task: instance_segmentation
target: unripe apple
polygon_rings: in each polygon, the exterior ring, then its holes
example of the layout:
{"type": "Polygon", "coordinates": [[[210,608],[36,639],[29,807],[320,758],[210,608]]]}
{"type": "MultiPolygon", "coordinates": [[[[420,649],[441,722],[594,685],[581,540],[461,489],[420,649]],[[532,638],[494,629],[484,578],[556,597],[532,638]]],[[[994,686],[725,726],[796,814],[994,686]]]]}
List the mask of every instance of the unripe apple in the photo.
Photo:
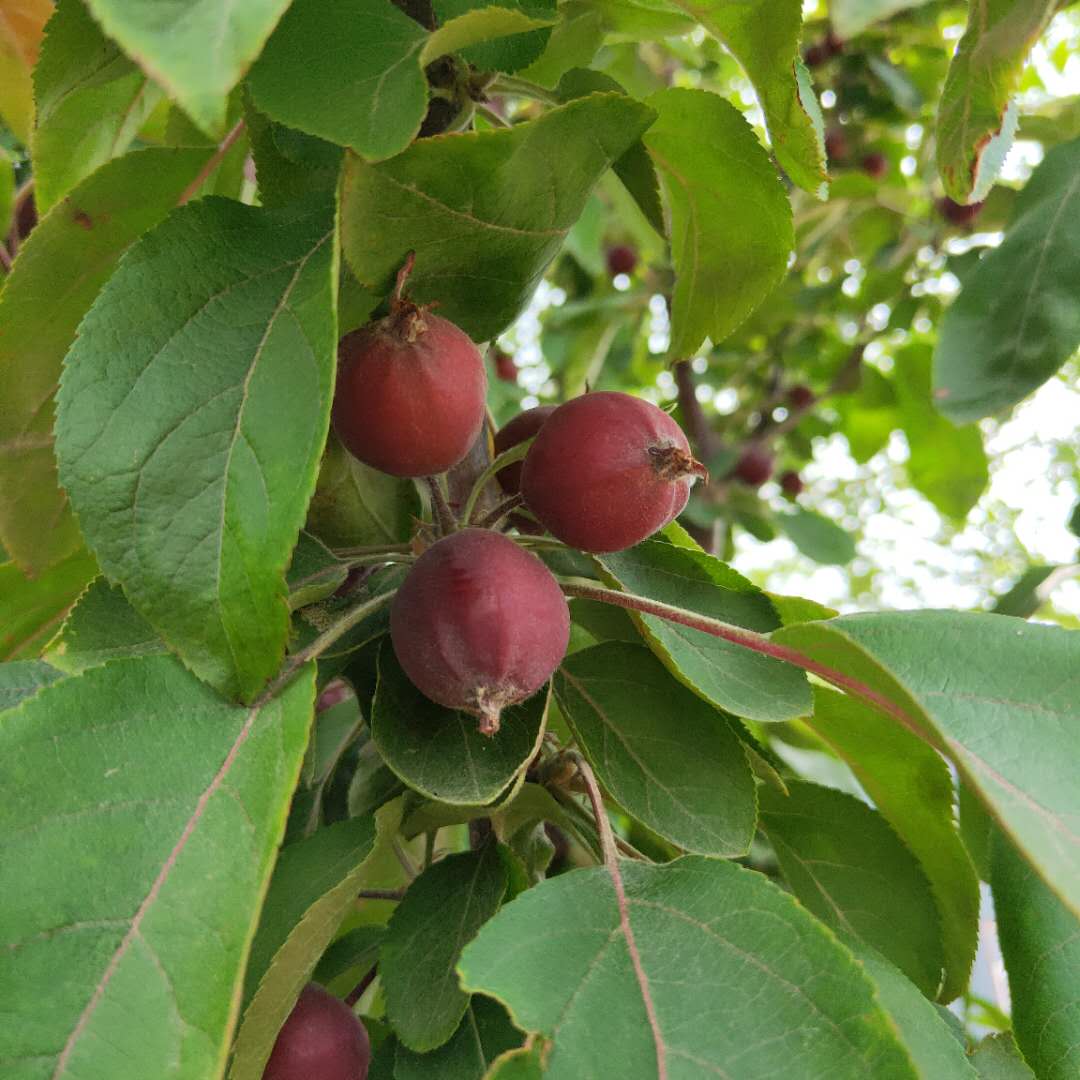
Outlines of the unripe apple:
{"type": "Polygon", "coordinates": [[[609,272],[613,277],[619,274],[632,274],[637,265],[638,257],[636,250],[629,245],[619,244],[608,248],[606,255],[606,261],[609,272]]]}
{"type": "Polygon", "coordinates": [[[309,983],[301,992],[296,1004],[280,1030],[261,1080],[366,1080],[371,1056],[369,1039],[364,1026],[348,1006],[316,983],[309,983]]]}
{"type": "Polygon", "coordinates": [[[772,476],[774,465],[774,458],[767,446],[758,442],[752,442],[744,448],[733,470],[734,475],[743,483],[752,487],[759,487],[763,484],[772,476]]]}

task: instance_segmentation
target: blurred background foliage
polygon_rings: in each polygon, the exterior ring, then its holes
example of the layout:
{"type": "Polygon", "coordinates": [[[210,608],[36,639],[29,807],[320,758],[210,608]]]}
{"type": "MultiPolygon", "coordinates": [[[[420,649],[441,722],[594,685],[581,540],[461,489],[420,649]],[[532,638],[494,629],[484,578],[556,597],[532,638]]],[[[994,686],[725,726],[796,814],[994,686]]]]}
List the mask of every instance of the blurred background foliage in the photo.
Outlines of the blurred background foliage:
{"type": "MultiPolygon", "coordinates": [[[[1000,244],[1018,191],[1049,148],[1080,133],[1080,11],[1060,10],[1039,40],[1023,73],[1018,134],[999,177],[980,208],[947,203],[935,165],[935,115],[952,52],[966,25],[965,4],[834,1],[833,23],[823,0],[807,1],[802,53],[823,109],[832,183],[825,202],[791,185],[798,251],[786,279],[735,333],[682,366],[669,363],[666,295],[672,279],[664,243],[612,174],[602,182],[527,314],[501,339],[493,363],[493,409],[500,424],[520,407],[561,400],[592,388],[630,390],[672,407],[712,469],[712,484],[697,490],[682,521],[701,542],[768,589],[808,596],[844,611],[935,606],[1000,610],[1080,627],[1080,578],[1076,577],[1080,366],[1076,357],[1011,413],[957,428],[932,408],[930,363],[942,315],[983,253],[1000,244]],[[746,448],[756,444],[772,455],[772,474],[760,487],[731,473],[746,448]],[[897,13],[880,21],[866,21],[886,9],[897,13]],[[858,31],[842,40],[835,26],[858,31]]],[[[652,41],[605,44],[591,62],[640,96],[667,86],[704,87],[729,97],[765,135],[753,88],[732,56],[692,23],[641,5],[626,5],[613,18],[634,18],[634,34],[651,25],[652,41]]],[[[526,113],[538,105],[513,100],[526,113]]]]}

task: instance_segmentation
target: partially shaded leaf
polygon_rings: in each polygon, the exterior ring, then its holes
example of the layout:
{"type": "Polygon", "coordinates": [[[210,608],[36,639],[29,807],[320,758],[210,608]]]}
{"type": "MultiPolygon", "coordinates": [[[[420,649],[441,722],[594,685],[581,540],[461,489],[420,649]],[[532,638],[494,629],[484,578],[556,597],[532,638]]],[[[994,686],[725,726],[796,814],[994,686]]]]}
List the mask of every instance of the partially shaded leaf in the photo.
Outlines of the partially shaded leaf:
{"type": "Polygon", "coordinates": [[[328,548],[312,535],[302,531],[285,576],[289,595],[289,605],[293,610],[321,600],[333,594],[345,581],[348,575],[348,566],[331,553],[328,548]]]}
{"type": "Polygon", "coordinates": [[[51,665],[42,661],[31,660],[0,663],[0,711],[12,708],[24,699],[32,696],[44,687],[64,677],[64,673],[51,665]]]}
{"type": "Polygon", "coordinates": [[[13,559],[27,570],[37,574],[73,554],[82,544],[77,526],[58,483],[53,447],[54,394],[64,356],[84,315],[128,245],[163,219],[208,158],[210,150],[145,149],[110,162],[78,186],[37,225],[23,245],[0,294],[0,373],[5,389],[0,398],[0,538],[13,559]]]}
{"type": "Polygon", "coordinates": [[[579,215],[595,182],[641,135],[654,115],[647,107],[622,95],[596,94],[548,111],[537,120],[494,131],[456,134],[418,142],[392,160],[372,165],[353,155],[347,157],[342,188],[342,229],[345,254],[361,285],[384,295],[409,251],[417,252],[410,288],[418,301],[439,300],[441,312],[480,342],[499,334],[528,303],[545,269],[579,215]],[[392,220],[377,209],[387,204],[396,207],[392,220]]]}
{"type": "Polygon", "coordinates": [[[826,623],[807,623],[781,629],[772,638],[814,657],[867,689],[890,717],[924,737],[953,760],[966,782],[1058,896],[1075,912],[1080,912],[1080,790],[1075,781],[1074,762],[1080,758],[1080,703],[1074,687],[1080,674],[1080,637],[1066,630],[988,614],[925,611],[844,616],[826,623]]]}
{"type": "Polygon", "coordinates": [[[877,22],[884,20],[899,12],[925,4],[930,0],[831,0],[829,13],[834,29],[841,38],[853,37],[877,22]]]}
{"type": "MultiPolygon", "coordinates": [[[[917,1076],[874,997],[872,987],[848,952],[798,904],[762,876],[725,861],[688,856],[663,866],[624,862],[622,868],[630,921],[657,1018],[670,1076],[731,1075],[750,1077],[774,1075],[797,1061],[801,1075],[871,1077],[890,1080],[917,1076]]],[[[630,1080],[656,1080],[657,1047],[621,928],[615,894],[606,867],[567,873],[536,886],[506,906],[464,951],[459,965],[464,987],[502,1000],[522,1027],[555,1039],[544,1075],[552,1080],[578,1080],[586,1076],[616,1076],[630,1080]]]]}
{"type": "Polygon", "coordinates": [[[128,0],[85,0],[104,32],[175,98],[187,114],[205,133],[220,137],[224,132],[228,95],[260,51],[290,0],[246,0],[240,5],[221,4],[218,0],[193,0],[180,4],[133,3],[128,0]]]}
{"type": "Polygon", "coordinates": [[[722,42],[743,68],[753,85],[762,108],[772,147],[779,164],[796,184],[820,198],[828,192],[821,112],[809,81],[800,86],[797,76],[799,42],[802,26],[802,0],[775,0],[768,4],[768,14],[757,0],[744,0],[734,3],[729,0],[676,0],[677,6],[691,15],[722,42]]]}
{"type": "Polygon", "coordinates": [[[1080,282],[1080,138],[1051,149],[1017,197],[1014,218],[1000,246],[986,254],[964,281],[961,293],[944,314],[934,356],[934,397],[940,412],[956,423],[978,419],[1014,405],[1047,380],[1080,344],[1080,310],[1074,301],[1080,282]]]}
{"type": "Polygon", "coordinates": [[[967,27],[951,62],[939,105],[936,142],[938,169],[948,195],[961,204],[984,198],[1011,142],[1011,130],[1002,147],[991,149],[1006,123],[1006,111],[1011,95],[1019,89],[1020,77],[1028,52],[1060,5],[1058,0],[971,0],[967,27]]]}
{"type": "Polygon", "coordinates": [[[849,935],[866,942],[894,964],[928,997],[934,997],[940,984],[943,961],[938,916],[927,880],[916,860],[878,812],[852,796],[808,782],[787,779],[788,795],[763,787],[759,795],[761,819],[788,883],[807,909],[842,936],[849,935]]]}
{"type": "MultiPolygon", "coordinates": [[[[804,714],[810,710],[810,692],[803,674],[790,666],[701,632],[648,615],[633,615],[650,646],[681,682],[710,702],[737,715],[761,721],[782,721],[804,714]]],[[[624,552],[602,556],[597,560],[611,578],[625,590],[766,634],[780,623],[769,600],[747,580],[708,554],[652,539],[624,552]]]]}
{"type": "Polygon", "coordinates": [[[419,692],[404,674],[389,644],[384,644],[379,654],[379,681],[373,705],[372,737],[385,763],[410,787],[429,798],[453,804],[480,805],[493,801],[536,753],[544,728],[547,700],[546,689],[504,711],[499,732],[493,736],[480,735],[477,717],[435,704],[419,692]]]}
{"type": "Polygon", "coordinates": [[[594,766],[602,784],[628,813],[686,851],[723,856],[746,854],[756,825],[754,784],[743,749],[724,715],[676,682],[659,661],[643,646],[609,641],[569,656],[555,674],[555,689],[560,708],[582,750],[594,766]]]}
{"type": "Polygon", "coordinates": [[[845,761],[890,826],[917,857],[929,881],[939,913],[945,958],[945,978],[939,998],[950,1002],[967,986],[976,950],[980,902],[978,879],[955,823],[953,782],[944,759],[921,739],[861,701],[815,685],[813,713],[804,721],[845,761]]]}
{"type": "Polygon", "coordinates": [[[314,667],[308,668],[276,699],[245,708],[228,704],[169,656],[119,660],[54,684],[5,714],[0,729],[0,784],[6,794],[0,809],[7,854],[0,867],[0,889],[5,897],[0,979],[10,993],[0,1037],[0,1060],[20,1063],[18,1075],[114,1080],[129,1076],[193,1080],[222,1074],[243,971],[307,737],[314,686],[314,667]],[[41,785],[42,774],[59,770],[65,783],[41,785]]]}
{"type": "Polygon", "coordinates": [[[1005,1032],[985,1037],[977,1047],[972,1057],[972,1063],[980,1080],[1035,1080],[1035,1075],[1024,1059],[1016,1045],[1011,1033],[1005,1032]]]}
{"type": "Polygon", "coordinates": [[[763,301],[784,274],[794,242],[791,208],[779,177],[743,115],[722,97],[705,91],[679,88],[660,91],[647,100],[659,117],[644,136],[645,145],[658,169],[670,211],[669,233],[677,278],[672,300],[671,356],[682,359],[692,355],[707,338],[718,344],[763,301]]]}
{"type": "Polygon", "coordinates": [[[102,33],[80,0],[61,0],[46,29],[40,61],[34,71],[36,118],[33,139],[34,197],[39,214],[48,210],[55,202],[104,163],[124,153],[162,97],[162,91],[102,33]]]}
{"type": "Polygon", "coordinates": [[[802,553],[816,562],[828,565],[844,565],[850,562],[856,554],[855,541],[851,534],[828,518],[814,511],[799,507],[792,511],[776,514],[773,520],[783,530],[802,553]]]}
{"type": "Polygon", "coordinates": [[[95,302],[68,357],[58,399],[57,448],[62,478],[105,575],[123,585],[129,601],[200,676],[228,695],[251,699],[281,662],[288,631],[284,573],[304,517],[328,426],[334,364],[336,272],[332,213],[322,206],[301,214],[264,210],[213,197],[188,204],[139,242],[95,302]]]}
{"type": "Polygon", "coordinates": [[[469,995],[459,987],[455,968],[463,947],[498,909],[508,885],[506,868],[495,843],[488,843],[479,850],[447,856],[424,871],[409,887],[405,897],[393,913],[380,954],[380,977],[385,995],[387,1015],[402,1045],[421,1054],[450,1041],[468,1007],[469,995]]]}
{"type": "Polygon", "coordinates": [[[1014,1036],[1024,1057],[1040,1080],[1068,1080],[1080,1071],[1080,919],[1054,895],[1000,834],[994,842],[991,880],[999,939],[1009,981],[1014,1036]]]}

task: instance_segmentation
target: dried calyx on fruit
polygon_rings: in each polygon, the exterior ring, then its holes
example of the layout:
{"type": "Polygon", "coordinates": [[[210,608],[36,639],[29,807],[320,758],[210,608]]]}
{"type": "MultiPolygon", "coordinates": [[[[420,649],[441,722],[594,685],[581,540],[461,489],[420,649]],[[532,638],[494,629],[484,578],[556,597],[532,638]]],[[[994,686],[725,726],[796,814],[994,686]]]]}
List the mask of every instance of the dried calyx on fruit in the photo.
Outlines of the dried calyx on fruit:
{"type": "Polygon", "coordinates": [[[619,551],[634,545],[670,523],[685,507],[694,481],[708,476],[706,468],[694,460],[684,433],[670,416],[649,402],[618,392],[594,392],[575,399],[557,408],[545,421],[525,459],[520,485],[526,506],[555,537],[576,548],[598,553],[619,551]]]}
{"type": "Polygon", "coordinates": [[[395,653],[407,676],[420,691],[437,703],[478,715],[480,732],[492,736],[499,728],[501,710],[530,696],[547,681],[564,656],[569,638],[569,609],[555,577],[538,558],[498,532],[470,527],[434,543],[415,563],[393,601],[390,613],[390,633],[395,653]]]}
{"type": "Polygon", "coordinates": [[[369,1039],[365,1027],[346,1004],[315,983],[309,983],[303,989],[292,1011],[280,1030],[263,1074],[263,1080],[367,1080],[371,1055],[369,1039]]]}
{"type": "Polygon", "coordinates": [[[333,408],[333,423],[340,440],[355,457],[378,470],[395,476],[416,477],[444,472],[462,460],[477,437],[486,415],[486,377],[483,358],[470,338],[453,323],[412,302],[404,294],[404,286],[413,264],[411,255],[399,273],[389,315],[344,337],[339,345],[339,373],[333,408]]]}

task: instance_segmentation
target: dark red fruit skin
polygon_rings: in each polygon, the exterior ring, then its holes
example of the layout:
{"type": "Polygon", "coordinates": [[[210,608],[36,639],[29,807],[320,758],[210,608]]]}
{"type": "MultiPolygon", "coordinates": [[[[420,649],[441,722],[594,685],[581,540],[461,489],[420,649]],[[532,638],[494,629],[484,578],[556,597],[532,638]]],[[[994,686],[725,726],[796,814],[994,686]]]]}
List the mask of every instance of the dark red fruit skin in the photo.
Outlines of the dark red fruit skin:
{"type": "Polygon", "coordinates": [[[952,225],[969,225],[978,217],[985,203],[979,202],[965,205],[957,202],[948,197],[944,197],[938,201],[937,205],[940,213],[952,225]]]}
{"type": "Polygon", "coordinates": [[[685,508],[694,479],[705,472],[693,459],[684,433],[666,413],[644,400],[616,392],[587,393],[560,406],[546,420],[526,456],[520,485],[526,506],[555,537],[580,550],[598,553],[620,551],[640,542],[673,520],[685,508]],[[665,474],[664,460],[684,461],[686,468],[676,475],[665,474]]]}
{"type": "Polygon", "coordinates": [[[824,139],[826,155],[830,162],[841,163],[847,160],[850,150],[846,134],[841,128],[832,128],[827,131],[824,139]]]}
{"type": "Polygon", "coordinates": [[[815,399],[815,395],[809,387],[799,384],[790,388],[787,395],[789,404],[793,409],[804,410],[814,403],[815,399]]]}
{"type": "Polygon", "coordinates": [[[569,638],[570,618],[567,603],[553,575],[539,559],[497,531],[469,528],[440,539],[417,560],[394,599],[390,610],[390,632],[395,654],[408,677],[421,692],[439,704],[479,715],[481,732],[491,735],[498,731],[500,710],[533,695],[549,678],[565,654],[569,638]]]}
{"type": "Polygon", "coordinates": [[[448,320],[408,305],[407,309],[347,335],[339,344],[339,372],[332,413],[334,427],[343,444],[356,458],[383,472],[400,477],[418,477],[445,472],[463,459],[479,433],[485,416],[486,380],[483,358],[465,333],[448,320]]]}
{"type": "Polygon", "coordinates": [[[862,160],[862,168],[864,173],[874,179],[879,180],[884,178],[888,172],[888,161],[885,155],[877,151],[873,151],[865,155],[862,160]]]}
{"type": "Polygon", "coordinates": [[[792,470],[787,470],[780,475],[779,480],[780,487],[785,495],[794,498],[802,492],[804,488],[804,484],[798,473],[792,470]]]}
{"type": "Polygon", "coordinates": [[[772,453],[764,445],[757,443],[752,443],[744,449],[734,468],[733,473],[741,482],[752,487],[759,487],[771,477],[774,466],[774,459],[772,453]]]}
{"type": "Polygon", "coordinates": [[[315,983],[309,983],[301,992],[296,1004],[279,1033],[261,1080],[366,1080],[371,1054],[368,1036],[362,1023],[343,1002],[315,983]]]}
{"type": "Polygon", "coordinates": [[[620,274],[631,274],[637,266],[638,257],[635,249],[628,245],[615,245],[607,249],[606,260],[609,273],[613,276],[620,274]]]}
{"type": "MultiPolygon", "coordinates": [[[[558,406],[546,405],[523,411],[506,423],[494,436],[494,449],[497,456],[537,434],[544,423],[555,411],[558,406]]],[[[519,460],[500,470],[495,476],[506,495],[515,495],[520,492],[523,461],[519,460]]]]}

